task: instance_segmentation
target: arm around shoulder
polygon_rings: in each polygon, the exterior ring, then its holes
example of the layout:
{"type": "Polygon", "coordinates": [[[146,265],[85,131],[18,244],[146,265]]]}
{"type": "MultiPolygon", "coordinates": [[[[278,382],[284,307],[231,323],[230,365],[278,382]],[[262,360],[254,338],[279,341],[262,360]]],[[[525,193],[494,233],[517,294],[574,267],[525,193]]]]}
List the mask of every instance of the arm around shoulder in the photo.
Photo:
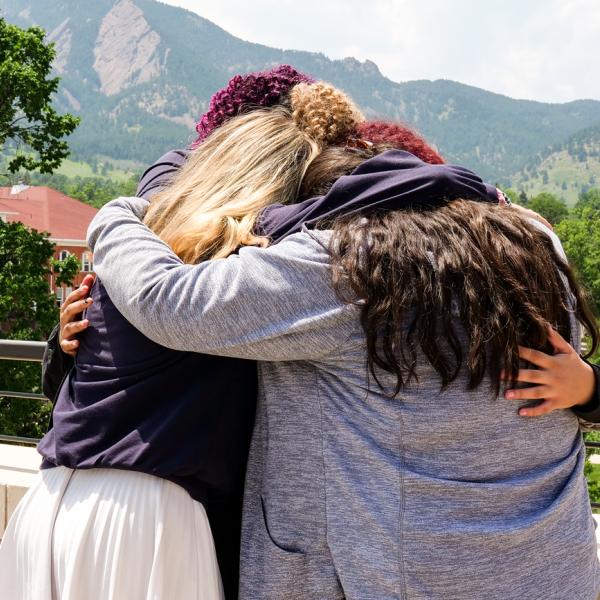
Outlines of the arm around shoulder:
{"type": "Polygon", "coordinates": [[[132,324],[148,337],[161,344],[174,349],[262,360],[295,360],[315,358],[334,351],[349,334],[354,324],[354,308],[340,302],[332,288],[328,251],[309,233],[297,234],[270,248],[245,247],[236,255],[195,265],[184,264],[165,243],[139,221],[143,200],[122,198],[109,204],[101,210],[90,226],[88,237],[95,256],[95,268],[115,305],[132,324]]]}

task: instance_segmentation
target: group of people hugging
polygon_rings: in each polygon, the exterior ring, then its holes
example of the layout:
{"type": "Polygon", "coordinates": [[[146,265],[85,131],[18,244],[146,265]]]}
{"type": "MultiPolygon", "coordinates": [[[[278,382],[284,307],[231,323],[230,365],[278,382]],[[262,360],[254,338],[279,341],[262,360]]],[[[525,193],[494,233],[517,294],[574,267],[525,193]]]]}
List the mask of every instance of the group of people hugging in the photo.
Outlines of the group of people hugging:
{"type": "Polygon", "coordinates": [[[8,600],[460,600],[598,600],[600,576],[593,519],[583,471],[585,454],[581,428],[600,422],[599,370],[579,356],[584,332],[591,354],[599,343],[597,321],[550,225],[540,216],[512,204],[502,192],[465,167],[449,165],[425,139],[403,124],[367,119],[345,92],[284,65],[263,72],[236,76],[214,96],[197,125],[198,139],[185,149],[169,151],[142,174],[136,197],[115,199],[100,210],[87,231],[96,274],[68,296],[44,358],[44,392],[55,402],[51,426],[37,448],[43,458],[38,479],[13,514],[0,547],[0,595],[8,600]]]}

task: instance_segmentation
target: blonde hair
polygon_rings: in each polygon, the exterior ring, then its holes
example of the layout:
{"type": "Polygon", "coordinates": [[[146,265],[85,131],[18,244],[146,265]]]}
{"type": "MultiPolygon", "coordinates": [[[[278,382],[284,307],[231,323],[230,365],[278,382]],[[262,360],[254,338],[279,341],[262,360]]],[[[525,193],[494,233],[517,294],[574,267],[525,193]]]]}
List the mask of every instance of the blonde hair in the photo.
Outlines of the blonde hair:
{"type": "Polygon", "coordinates": [[[364,121],[363,115],[346,94],[327,83],[319,82],[313,84],[300,83],[292,88],[290,98],[295,122],[309,135],[330,145],[337,144],[347,139],[349,133],[353,133],[359,123],[364,121]]]}
{"type": "Polygon", "coordinates": [[[215,130],[190,156],[170,185],[156,196],[151,204],[144,221],[185,262],[194,263],[211,258],[224,258],[244,245],[267,246],[269,240],[252,232],[262,208],[275,202],[288,203],[296,199],[306,170],[323,147],[339,136],[349,136],[359,122],[359,113],[349,99],[327,84],[311,84],[297,94],[291,93],[290,108],[279,106],[255,110],[232,118],[215,130]],[[329,116],[335,111],[334,127],[329,116]]]}

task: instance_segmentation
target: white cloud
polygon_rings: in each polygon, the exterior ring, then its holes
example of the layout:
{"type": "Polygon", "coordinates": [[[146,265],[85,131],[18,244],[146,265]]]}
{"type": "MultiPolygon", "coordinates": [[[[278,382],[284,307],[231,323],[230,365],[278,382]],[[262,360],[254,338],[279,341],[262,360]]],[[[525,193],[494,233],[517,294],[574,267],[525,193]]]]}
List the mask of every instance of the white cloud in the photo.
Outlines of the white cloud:
{"type": "Polygon", "coordinates": [[[557,102],[583,98],[600,98],[600,0],[455,0],[266,0],[217,2],[205,0],[161,0],[189,9],[212,21],[238,37],[276,47],[323,52],[334,59],[350,55],[362,60],[369,58],[376,62],[385,75],[396,81],[445,78],[459,81],[515,97],[557,102]]]}

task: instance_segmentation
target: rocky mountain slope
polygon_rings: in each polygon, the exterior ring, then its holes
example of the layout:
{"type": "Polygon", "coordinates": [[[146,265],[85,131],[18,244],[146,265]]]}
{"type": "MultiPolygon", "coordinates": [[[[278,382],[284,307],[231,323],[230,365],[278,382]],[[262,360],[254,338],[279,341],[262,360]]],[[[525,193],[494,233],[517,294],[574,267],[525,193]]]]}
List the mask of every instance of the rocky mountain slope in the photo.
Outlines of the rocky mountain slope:
{"type": "Polygon", "coordinates": [[[275,49],[241,40],[193,13],[152,0],[2,0],[2,16],[22,26],[38,24],[46,29],[57,50],[55,69],[63,79],[57,103],[63,108],[82,116],[82,124],[73,136],[71,145],[76,156],[86,159],[99,155],[148,163],[170,147],[180,146],[193,139],[193,123],[205,108],[209,97],[235,73],[261,69],[280,63],[290,63],[318,78],[328,80],[349,92],[369,116],[391,118],[411,124],[432,140],[449,160],[469,165],[491,179],[507,182],[510,176],[538,156],[582,130],[600,124],[600,101],[578,101],[560,105],[518,100],[447,80],[396,83],[384,77],[373,62],[352,59],[331,60],[321,54],[275,49]]]}

